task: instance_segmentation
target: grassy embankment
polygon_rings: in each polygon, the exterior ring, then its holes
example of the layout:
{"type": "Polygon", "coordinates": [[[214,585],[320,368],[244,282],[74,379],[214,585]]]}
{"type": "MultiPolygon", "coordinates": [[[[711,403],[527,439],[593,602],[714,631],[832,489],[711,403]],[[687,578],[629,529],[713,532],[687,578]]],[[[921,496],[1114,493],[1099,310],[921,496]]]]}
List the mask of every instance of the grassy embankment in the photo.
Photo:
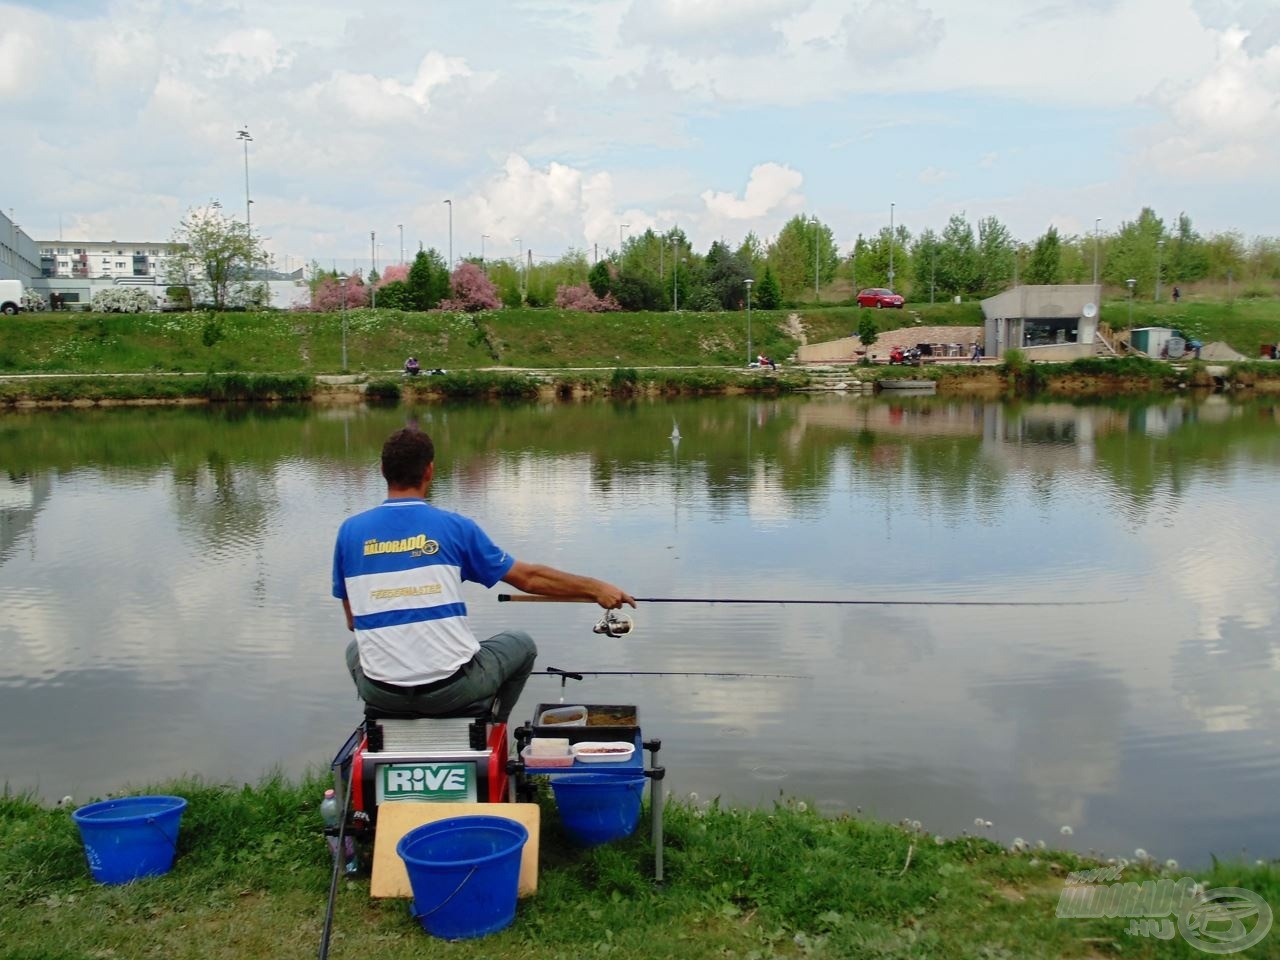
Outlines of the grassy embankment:
{"type": "MultiPolygon", "coordinates": [[[[448,946],[431,940],[409,916],[405,901],[370,901],[366,876],[340,881],[331,956],[394,959],[443,954],[461,959],[499,956],[543,960],[606,956],[623,960],[702,957],[774,958],[779,957],[1199,957],[1180,937],[1168,942],[1128,935],[1124,919],[1056,919],[1055,907],[1067,871],[1091,865],[1070,853],[1034,849],[1014,854],[987,840],[963,837],[939,841],[924,831],[851,817],[823,818],[794,800],[768,810],[728,810],[715,805],[669,804],[666,813],[666,885],[656,890],[651,883],[651,850],[644,826],[629,840],[584,852],[563,838],[552,801],[544,797],[539,892],[521,903],[513,926],[491,937],[448,946]]],[[[183,781],[138,793],[174,793],[188,797],[173,871],[126,887],[102,887],[91,882],[71,813],[7,795],[0,798],[0,824],[7,841],[0,848],[0,954],[15,960],[79,960],[149,956],[206,960],[313,958],[319,942],[329,879],[329,863],[316,808],[322,780],[291,784],[277,779],[241,789],[183,781]]],[[[1195,874],[1208,888],[1239,885],[1280,904],[1280,865],[1218,865],[1195,874]]],[[[1175,866],[1126,867],[1125,881],[1187,875],[1175,866]]]]}
{"type": "MultiPolygon", "coordinates": [[[[746,316],[742,313],[581,314],[555,310],[515,309],[473,315],[360,310],[347,313],[345,337],[349,368],[374,397],[395,398],[402,391],[397,373],[405,355],[416,354],[425,367],[448,369],[449,377],[421,377],[411,388],[423,396],[511,396],[758,391],[779,392],[803,387],[810,381],[806,372],[785,368],[780,377],[745,371],[746,316]]],[[[0,325],[0,375],[54,375],[58,378],[0,381],[0,403],[142,400],[308,399],[319,392],[314,377],[342,371],[343,315],[266,312],[238,314],[105,315],[77,313],[20,315],[0,325]]],[[[976,303],[912,305],[903,311],[863,311],[848,306],[794,311],[752,311],[752,350],[785,359],[805,340],[813,343],[847,336],[869,312],[884,332],[910,325],[979,325],[982,315],[976,303]]],[[[1107,392],[1173,388],[1206,379],[1193,367],[1171,375],[1167,367],[1093,370],[1090,362],[1062,365],[1031,378],[958,364],[925,368],[943,388],[994,393],[1039,389],[1077,393],[1089,378],[1107,392]]],[[[1275,299],[1229,303],[1135,304],[1133,325],[1173,325],[1206,341],[1224,340],[1251,356],[1260,344],[1280,340],[1280,304],[1275,299]]],[[[1230,375],[1244,385],[1270,377],[1273,368],[1257,364],[1230,375]]],[[[1115,328],[1128,318],[1128,302],[1106,304],[1103,315],[1115,328]]],[[[864,380],[886,375],[884,368],[860,372],[864,380]]]]}

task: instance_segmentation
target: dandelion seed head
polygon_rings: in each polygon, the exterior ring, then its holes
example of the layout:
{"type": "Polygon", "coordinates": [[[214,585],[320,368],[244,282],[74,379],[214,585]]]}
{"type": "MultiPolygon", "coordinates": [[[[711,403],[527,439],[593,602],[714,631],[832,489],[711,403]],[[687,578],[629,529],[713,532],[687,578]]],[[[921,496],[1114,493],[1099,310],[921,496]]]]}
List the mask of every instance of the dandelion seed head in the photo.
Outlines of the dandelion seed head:
{"type": "Polygon", "coordinates": [[[1165,861],[1165,867],[1169,870],[1173,871],[1178,869],[1178,860],[1170,858],[1165,861]]]}
{"type": "Polygon", "coordinates": [[[1068,837],[1072,836],[1074,831],[1070,825],[1063,825],[1060,829],[1060,834],[1063,836],[1068,837]]]}

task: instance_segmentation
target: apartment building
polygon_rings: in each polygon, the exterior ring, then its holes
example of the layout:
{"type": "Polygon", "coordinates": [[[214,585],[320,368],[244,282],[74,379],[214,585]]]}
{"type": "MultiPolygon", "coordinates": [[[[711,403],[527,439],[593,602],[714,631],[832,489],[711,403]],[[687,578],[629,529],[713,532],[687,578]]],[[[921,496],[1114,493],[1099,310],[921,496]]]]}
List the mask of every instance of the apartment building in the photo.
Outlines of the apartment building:
{"type": "Polygon", "coordinates": [[[106,278],[132,278],[140,281],[164,282],[168,259],[179,246],[171,243],[137,242],[55,241],[40,241],[41,276],[48,278],[83,279],[106,278]]]}
{"type": "Polygon", "coordinates": [[[39,257],[36,244],[11,217],[0,212],[0,279],[17,279],[26,284],[39,275],[39,257]]]}

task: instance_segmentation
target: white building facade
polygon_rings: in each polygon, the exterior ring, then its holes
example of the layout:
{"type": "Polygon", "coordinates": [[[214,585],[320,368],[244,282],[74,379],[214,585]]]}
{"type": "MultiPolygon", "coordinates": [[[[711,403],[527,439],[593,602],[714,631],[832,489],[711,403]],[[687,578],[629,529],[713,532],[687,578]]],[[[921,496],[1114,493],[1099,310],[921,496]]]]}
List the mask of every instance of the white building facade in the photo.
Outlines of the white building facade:
{"type": "Polygon", "coordinates": [[[169,259],[179,247],[171,243],[139,242],[39,241],[41,274],[44,278],[61,279],[131,278],[143,282],[164,283],[169,259]]]}

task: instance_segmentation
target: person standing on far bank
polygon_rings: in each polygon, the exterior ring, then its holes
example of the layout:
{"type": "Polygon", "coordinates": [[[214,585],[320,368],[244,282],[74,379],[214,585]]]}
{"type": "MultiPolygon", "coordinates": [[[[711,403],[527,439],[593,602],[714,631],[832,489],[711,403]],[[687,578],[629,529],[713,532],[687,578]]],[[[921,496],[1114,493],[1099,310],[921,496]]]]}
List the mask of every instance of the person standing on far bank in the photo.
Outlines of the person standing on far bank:
{"type": "Polygon", "coordinates": [[[463,580],[491,587],[501,580],[528,594],[592,601],[609,610],[636,603],[633,597],[612,583],[518,560],[496,546],[473,519],[430,506],[426,499],[434,474],[434,445],[426,434],[408,427],[392,434],[382,448],[381,471],[387,484],[387,499],[379,506],[346,519],[338,531],[333,560],[333,596],[342,601],[348,629],[356,635],[346,649],[346,663],[360,697],[367,705],[390,712],[426,716],[449,714],[476,701],[496,696],[495,719],[506,722],[533,668],[537,651],[533,639],[524,631],[508,630],[481,642],[472,633],[460,591],[463,580]]]}

